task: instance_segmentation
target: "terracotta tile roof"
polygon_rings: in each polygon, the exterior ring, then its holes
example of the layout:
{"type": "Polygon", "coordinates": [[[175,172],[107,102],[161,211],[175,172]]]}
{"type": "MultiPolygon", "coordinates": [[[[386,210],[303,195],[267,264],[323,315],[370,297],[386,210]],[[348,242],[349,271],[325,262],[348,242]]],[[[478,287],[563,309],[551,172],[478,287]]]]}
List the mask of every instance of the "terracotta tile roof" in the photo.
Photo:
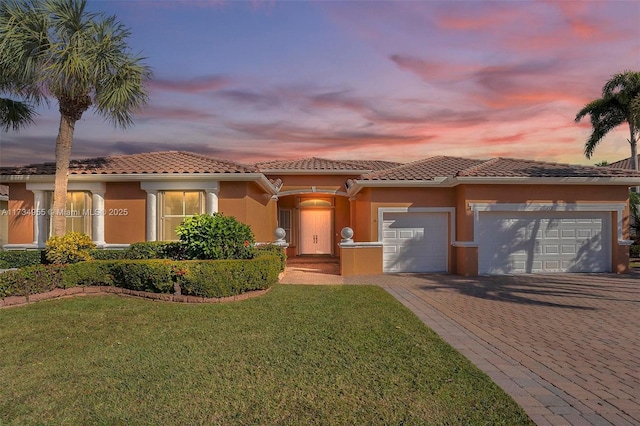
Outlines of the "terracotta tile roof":
{"type": "Polygon", "coordinates": [[[458,176],[463,177],[640,177],[640,174],[629,170],[618,169],[614,169],[607,167],[585,166],[537,161],[506,158],[494,158],[494,159],[484,162],[466,170],[461,171],[458,176]]]}
{"type": "MultiPolygon", "coordinates": [[[[615,168],[626,169],[632,170],[631,157],[627,158],[607,165],[607,167],[615,168]]],[[[638,160],[639,165],[640,163],[640,155],[637,156],[638,160]]]]}
{"type": "MultiPolygon", "coordinates": [[[[249,173],[258,172],[255,167],[234,162],[205,156],[189,152],[167,151],[95,158],[71,161],[69,174],[73,175],[88,174],[172,174],[195,173],[249,173]]],[[[45,163],[18,167],[0,167],[0,175],[55,175],[55,163],[45,163]]]]}
{"type": "Polygon", "coordinates": [[[402,165],[394,168],[362,175],[359,179],[364,180],[432,180],[437,177],[451,177],[455,176],[461,171],[484,162],[483,160],[476,160],[456,157],[436,156],[402,165]]]}
{"type": "Polygon", "coordinates": [[[640,173],[628,170],[604,167],[584,166],[536,161],[505,158],[496,158],[489,160],[478,160],[455,157],[438,156],[417,161],[386,170],[364,174],[357,180],[396,180],[400,181],[423,180],[432,180],[437,177],[494,177],[498,178],[517,177],[533,178],[538,177],[640,177],[640,173]]]}
{"type": "Polygon", "coordinates": [[[277,160],[257,163],[256,165],[261,171],[274,170],[299,171],[331,171],[356,170],[361,171],[372,170],[381,170],[395,167],[401,164],[387,161],[367,160],[335,160],[313,157],[304,158],[289,160],[277,160]]]}

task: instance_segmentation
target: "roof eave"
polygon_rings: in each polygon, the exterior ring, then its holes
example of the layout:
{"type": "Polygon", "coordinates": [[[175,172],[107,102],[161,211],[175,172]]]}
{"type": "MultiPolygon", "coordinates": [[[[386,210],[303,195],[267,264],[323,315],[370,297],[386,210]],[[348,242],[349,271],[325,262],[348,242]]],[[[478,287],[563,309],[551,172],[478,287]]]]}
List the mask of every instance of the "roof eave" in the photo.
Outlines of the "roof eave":
{"type": "Polygon", "coordinates": [[[555,185],[559,184],[570,185],[615,185],[640,186],[640,177],[606,177],[602,176],[600,177],[459,177],[455,178],[456,184],[525,184],[548,185],[555,185]]]}
{"type": "MultiPolygon", "coordinates": [[[[92,182],[98,181],[103,182],[139,182],[163,180],[166,181],[200,181],[210,180],[215,181],[242,181],[240,182],[254,181],[264,190],[272,195],[276,194],[277,190],[265,176],[263,173],[159,173],[155,174],[139,173],[130,173],[128,174],[72,174],[68,175],[69,181],[92,182]]],[[[27,182],[34,182],[42,183],[54,181],[54,175],[1,175],[0,182],[4,183],[27,182]]]]}
{"type": "Polygon", "coordinates": [[[404,187],[402,188],[421,187],[448,187],[453,186],[450,178],[446,177],[437,177],[431,180],[360,180],[362,179],[353,180],[347,191],[349,196],[354,196],[361,190],[368,187],[375,188],[404,187]]]}

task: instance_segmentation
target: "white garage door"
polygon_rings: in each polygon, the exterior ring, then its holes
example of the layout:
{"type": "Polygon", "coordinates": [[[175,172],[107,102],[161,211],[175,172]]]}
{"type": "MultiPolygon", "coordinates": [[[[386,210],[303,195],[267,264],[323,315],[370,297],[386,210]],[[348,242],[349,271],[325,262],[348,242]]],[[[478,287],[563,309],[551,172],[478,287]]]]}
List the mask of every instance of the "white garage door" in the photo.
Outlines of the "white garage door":
{"type": "Polygon", "coordinates": [[[448,227],[448,213],[430,212],[385,212],[383,216],[383,272],[447,272],[448,227]]]}
{"type": "Polygon", "coordinates": [[[610,238],[610,214],[606,212],[480,212],[477,233],[480,274],[540,273],[555,272],[606,272],[610,270],[611,243],[610,238]]]}

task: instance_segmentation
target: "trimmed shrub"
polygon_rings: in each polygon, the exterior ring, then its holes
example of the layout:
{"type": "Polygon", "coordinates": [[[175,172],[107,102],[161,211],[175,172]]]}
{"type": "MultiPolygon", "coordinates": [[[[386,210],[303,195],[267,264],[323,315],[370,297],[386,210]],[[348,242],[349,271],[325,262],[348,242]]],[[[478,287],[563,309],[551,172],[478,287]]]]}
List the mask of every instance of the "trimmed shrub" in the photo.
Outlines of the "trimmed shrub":
{"type": "Polygon", "coordinates": [[[158,293],[173,293],[176,284],[180,286],[182,294],[206,297],[227,297],[254,290],[267,289],[277,282],[281,264],[280,258],[272,254],[263,254],[253,259],[237,260],[172,261],[163,259],[143,260],[89,261],[66,265],[36,265],[0,274],[0,298],[16,295],[26,295],[44,292],[59,288],[67,288],[80,285],[87,286],[114,286],[134,290],[158,293]]]}
{"type": "Polygon", "coordinates": [[[256,251],[257,249],[259,255],[266,254],[271,254],[275,255],[279,258],[280,262],[280,272],[284,272],[286,267],[287,257],[285,248],[278,246],[274,244],[266,244],[264,245],[256,246],[256,251]]]}
{"type": "Polygon", "coordinates": [[[640,258],[640,244],[637,244],[635,243],[630,246],[630,258],[635,259],[640,258]]]}
{"type": "Polygon", "coordinates": [[[113,270],[118,263],[117,259],[116,261],[88,261],[67,265],[63,270],[63,283],[66,288],[77,286],[110,286],[114,285],[113,270]]]}
{"type": "Polygon", "coordinates": [[[0,269],[20,268],[28,266],[37,265],[45,262],[44,252],[41,250],[11,250],[9,251],[0,251],[0,269]]]}
{"type": "Polygon", "coordinates": [[[172,262],[167,260],[127,260],[114,262],[111,272],[115,286],[134,290],[158,293],[168,293],[173,292],[174,286],[174,276],[173,272],[174,268],[172,262]]]}
{"type": "Polygon", "coordinates": [[[124,258],[132,260],[167,259],[180,260],[186,259],[185,250],[181,242],[151,241],[153,242],[140,242],[132,244],[125,250],[124,258]]]}
{"type": "Polygon", "coordinates": [[[6,271],[0,275],[0,298],[19,295],[22,296],[50,291],[56,288],[66,288],[63,279],[63,272],[64,266],[60,265],[35,265],[12,271],[6,271]]]}
{"type": "Polygon", "coordinates": [[[175,229],[184,247],[187,259],[251,259],[256,255],[253,247],[255,239],[250,227],[231,216],[225,216],[217,212],[211,215],[207,214],[197,215],[186,219],[175,229]]]}
{"type": "Polygon", "coordinates": [[[94,249],[89,252],[90,256],[95,260],[121,260],[125,259],[126,250],[122,249],[94,249]]]}
{"type": "Polygon", "coordinates": [[[240,294],[248,291],[265,289],[270,287],[277,282],[280,268],[280,261],[278,257],[273,255],[263,255],[254,259],[246,260],[187,261],[180,263],[179,267],[184,267],[177,279],[183,294],[188,295],[207,297],[225,297],[240,294]]]}
{"type": "Polygon", "coordinates": [[[88,235],[76,232],[70,232],[61,237],[57,236],[53,236],[47,241],[45,250],[47,262],[54,264],[66,264],[84,261],[91,260],[90,250],[96,248],[96,246],[88,235]]]}

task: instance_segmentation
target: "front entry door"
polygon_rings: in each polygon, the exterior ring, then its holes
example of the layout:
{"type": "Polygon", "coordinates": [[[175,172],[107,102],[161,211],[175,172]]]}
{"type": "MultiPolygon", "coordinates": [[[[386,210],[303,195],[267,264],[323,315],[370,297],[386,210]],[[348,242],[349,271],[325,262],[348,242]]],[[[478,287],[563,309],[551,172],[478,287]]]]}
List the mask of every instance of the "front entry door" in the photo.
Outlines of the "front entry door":
{"type": "Polygon", "coordinates": [[[322,210],[310,209],[308,210],[300,210],[301,217],[300,232],[300,254],[331,254],[331,249],[332,245],[331,238],[331,210],[322,210]]]}

